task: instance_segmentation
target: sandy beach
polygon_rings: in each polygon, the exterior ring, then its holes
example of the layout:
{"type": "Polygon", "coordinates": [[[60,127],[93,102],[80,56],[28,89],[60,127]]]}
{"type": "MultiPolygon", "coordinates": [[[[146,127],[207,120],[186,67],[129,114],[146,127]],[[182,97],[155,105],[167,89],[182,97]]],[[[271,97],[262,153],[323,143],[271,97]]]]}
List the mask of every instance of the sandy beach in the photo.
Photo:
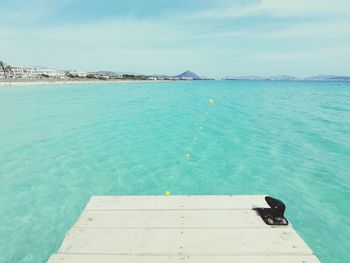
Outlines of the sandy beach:
{"type": "Polygon", "coordinates": [[[72,84],[85,84],[102,83],[106,84],[119,83],[142,82],[159,82],[170,81],[168,80],[130,80],[115,79],[111,80],[0,80],[0,87],[24,86],[46,86],[51,85],[72,84]]]}

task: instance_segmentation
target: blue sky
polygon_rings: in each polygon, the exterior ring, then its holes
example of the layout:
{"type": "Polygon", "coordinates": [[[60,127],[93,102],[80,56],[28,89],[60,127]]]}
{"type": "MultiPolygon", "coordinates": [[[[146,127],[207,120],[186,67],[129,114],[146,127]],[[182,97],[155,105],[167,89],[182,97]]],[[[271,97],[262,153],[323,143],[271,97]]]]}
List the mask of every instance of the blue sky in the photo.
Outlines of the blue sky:
{"type": "Polygon", "coordinates": [[[176,74],[189,69],[203,76],[215,77],[245,75],[271,75],[286,74],[304,76],[319,74],[331,74],[350,75],[350,0],[344,0],[147,0],[131,0],[125,1],[113,0],[86,1],[78,0],[16,0],[0,0],[0,60],[15,65],[39,65],[64,69],[101,70],[123,71],[147,74],[176,74]]]}

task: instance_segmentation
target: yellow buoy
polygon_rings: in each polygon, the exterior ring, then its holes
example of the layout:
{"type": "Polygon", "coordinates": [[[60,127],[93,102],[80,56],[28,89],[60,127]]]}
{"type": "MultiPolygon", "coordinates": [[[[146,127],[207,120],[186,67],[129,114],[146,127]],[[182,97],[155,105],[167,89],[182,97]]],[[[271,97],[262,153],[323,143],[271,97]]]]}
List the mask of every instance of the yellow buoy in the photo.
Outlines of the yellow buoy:
{"type": "Polygon", "coordinates": [[[188,153],[185,155],[185,159],[188,160],[190,159],[190,154],[188,153]]]}
{"type": "Polygon", "coordinates": [[[209,99],[208,102],[209,105],[213,105],[214,104],[214,100],[213,99],[209,99]]]}
{"type": "Polygon", "coordinates": [[[166,195],[164,196],[170,196],[172,194],[168,191],[167,190],[164,194],[166,195]]]}

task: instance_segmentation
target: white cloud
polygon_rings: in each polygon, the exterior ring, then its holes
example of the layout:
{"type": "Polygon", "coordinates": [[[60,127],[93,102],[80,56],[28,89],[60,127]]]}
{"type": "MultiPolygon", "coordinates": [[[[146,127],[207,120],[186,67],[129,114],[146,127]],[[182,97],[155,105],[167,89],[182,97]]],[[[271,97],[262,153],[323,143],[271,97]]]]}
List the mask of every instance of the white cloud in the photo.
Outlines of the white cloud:
{"type": "Polygon", "coordinates": [[[308,39],[312,38],[316,40],[321,38],[322,39],[329,39],[330,37],[334,37],[345,38],[350,39],[350,18],[345,20],[341,20],[320,22],[302,22],[278,27],[271,29],[251,28],[243,30],[241,29],[227,31],[207,32],[196,36],[196,38],[203,39],[217,38],[224,39],[235,38],[258,39],[269,40],[288,39],[292,39],[301,38],[308,39]]]}
{"type": "Polygon", "coordinates": [[[88,70],[109,69],[144,72],[145,70],[149,73],[159,70],[170,70],[180,64],[186,66],[184,60],[197,51],[186,45],[188,39],[192,36],[194,31],[190,27],[185,29],[174,23],[162,23],[151,21],[140,21],[128,19],[122,20],[112,20],[100,22],[60,26],[20,27],[6,26],[0,25],[0,52],[3,60],[12,64],[37,65],[44,65],[61,68],[79,68],[88,70]]]}
{"type": "MultiPolygon", "coordinates": [[[[312,10],[312,4],[299,5],[301,0],[283,0],[277,1],[267,0],[254,5],[236,5],[217,10],[195,13],[191,19],[195,19],[193,23],[174,17],[142,20],[132,19],[115,19],[97,22],[64,25],[16,26],[9,23],[0,25],[0,49],[1,59],[12,64],[43,65],[66,69],[71,68],[91,70],[107,69],[131,71],[143,73],[176,73],[188,68],[205,75],[254,74],[264,73],[269,74],[285,73],[303,75],[324,65],[324,72],[331,71],[331,68],[344,70],[349,67],[349,49],[343,46],[350,41],[350,18],[329,18],[325,20],[314,19],[282,24],[264,25],[244,27],[233,19],[233,28],[229,22],[225,27],[220,26],[227,23],[212,23],[206,19],[229,18],[240,16],[250,16],[254,18],[256,14],[287,15],[297,16],[306,14],[306,9],[318,14],[327,11],[325,5],[312,10]],[[332,64],[325,64],[330,59],[332,64]]],[[[337,10],[341,6],[335,5],[328,10],[337,10]]]]}
{"type": "Polygon", "coordinates": [[[219,6],[215,9],[206,10],[186,15],[181,15],[181,17],[190,20],[215,20],[230,19],[265,14],[274,17],[297,17],[304,16],[302,17],[328,16],[350,15],[350,0],[262,0],[259,2],[254,2],[243,5],[236,2],[231,3],[231,5],[225,5],[219,6]]]}
{"type": "Polygon", "coordinates": [[[305,51],[283,52],[258,52],[248,57],[260,60],[286,61],[290,61],[317,60],[327,61],[328,60],[339,60],[340,57],[345,58],[350,52],[350,47],[346,46],[341,46],[336,49],[327,47],[328,48],[317,48],[310,50],[305,51]]]}
{"type": "Polygon", "coordinates": [[[32,0],[30,1],[10,1],[7,3],[0,4],[0,22],[3,24],[26,24],[39,21],[46,18],[55,13],[59,6],[66,3],[69,0],[54,1],[56,0],[32,0]]]}
{"type": "Polygon", "coordinates": [[[262,0],[258,7],[260,12],[269,14],[275,16],[305,16],[309,17],[315,15],[339,15],[350,14],[350,1],[346,0],[262,0]]]}

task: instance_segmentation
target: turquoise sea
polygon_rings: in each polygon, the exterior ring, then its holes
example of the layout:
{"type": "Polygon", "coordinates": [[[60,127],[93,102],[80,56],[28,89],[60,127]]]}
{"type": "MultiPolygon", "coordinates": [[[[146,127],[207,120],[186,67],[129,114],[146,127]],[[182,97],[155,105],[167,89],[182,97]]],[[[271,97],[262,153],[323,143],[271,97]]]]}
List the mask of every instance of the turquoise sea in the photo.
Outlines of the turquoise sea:
{"type": "Polygon", "coordinates": [[[182,81],[154,83],[84,84],[0,88],[0,262],[12,263],[25,262],[35,263],[46,262],[51,253],[57,250],[67,231],[76,220],[91,195],[162,195],[167,189],[176,195],[185,194],[268,194],[283,200],[287,207],[287,217],[322,262],[349,262],[350,228],[350,83],[254,81],[182,81]],[[209,107],[207,99],[215,99],[215,104],[209,107]],[[188,152],[191,159],[184,160],[188,152]]]}

